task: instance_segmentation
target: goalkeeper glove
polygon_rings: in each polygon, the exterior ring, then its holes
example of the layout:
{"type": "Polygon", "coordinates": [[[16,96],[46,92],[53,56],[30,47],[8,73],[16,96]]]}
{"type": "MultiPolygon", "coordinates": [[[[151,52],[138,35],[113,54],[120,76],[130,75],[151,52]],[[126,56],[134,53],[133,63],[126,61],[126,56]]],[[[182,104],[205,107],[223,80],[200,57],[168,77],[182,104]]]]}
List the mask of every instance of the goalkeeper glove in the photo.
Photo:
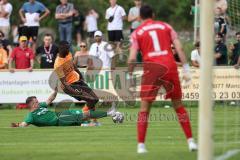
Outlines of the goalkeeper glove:
{"type": "Polygon", "coordinates": [[[185,64],[183,65],[182,74],[182,84],[183,86],[187,86],[190,85],[191,81],[191,77],[190,68],[189,64],[185,64]]]}
{"type": "Polygon", "coordinates": [[[18,125],[21,123],[11,123],[11,127],[15,128],[20,126],[18,125]]]}

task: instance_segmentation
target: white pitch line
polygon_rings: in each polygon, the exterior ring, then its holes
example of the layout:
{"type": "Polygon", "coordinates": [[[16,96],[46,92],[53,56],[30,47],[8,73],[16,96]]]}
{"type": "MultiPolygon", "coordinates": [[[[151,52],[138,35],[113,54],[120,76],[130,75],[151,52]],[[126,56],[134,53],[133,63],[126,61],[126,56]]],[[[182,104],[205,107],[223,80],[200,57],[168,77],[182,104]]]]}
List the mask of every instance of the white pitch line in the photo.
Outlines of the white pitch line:
{"type": "Polygon", "coordinates": [[[234,150],[230,150],[225,153],[224,154],[219,156],[214,159],[216,160],[226,160],[230,158],[239,153],[240,153],[240,149],[236,149],[234,150]]]}

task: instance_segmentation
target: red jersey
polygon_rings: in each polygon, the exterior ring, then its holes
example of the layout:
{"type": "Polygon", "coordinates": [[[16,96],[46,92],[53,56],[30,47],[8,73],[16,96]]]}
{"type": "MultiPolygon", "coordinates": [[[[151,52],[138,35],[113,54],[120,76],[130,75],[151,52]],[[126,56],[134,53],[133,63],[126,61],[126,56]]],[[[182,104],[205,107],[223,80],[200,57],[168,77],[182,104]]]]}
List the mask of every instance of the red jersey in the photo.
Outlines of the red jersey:
{"type": "Polygon", "coordinates": [[[132,34],[131,37],[132,47],[136,49],[141,51],[143,59],[143,62],[150,62],[159,63],[166,66],[174,66],[177,64],[176,63],[173,56],[171,48],[171,45],[176,38],[177,38],[177,34],[171,26],[166,23],[159,21],[150,20],[146,20],[143,24],[138,27],[132,34]]]}
{"type": "Polygon", "coordinates": [[[15,59],[16,69],[26,69],[30,67],[30,60],[34,59],[34,55],[33,51],[29,48],[23,49],[20,47],[16,47],[12,52],[11,57],[14,61],[15,59]]]}

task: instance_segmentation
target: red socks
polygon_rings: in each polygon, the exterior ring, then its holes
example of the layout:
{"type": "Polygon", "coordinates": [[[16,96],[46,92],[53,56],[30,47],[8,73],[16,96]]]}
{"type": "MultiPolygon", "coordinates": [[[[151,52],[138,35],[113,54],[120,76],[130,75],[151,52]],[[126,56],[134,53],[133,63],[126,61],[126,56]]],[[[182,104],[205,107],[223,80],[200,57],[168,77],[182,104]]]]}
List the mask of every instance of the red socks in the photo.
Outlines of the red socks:
{"type": "MultiPolygon", "coordinates": [[[[138,143],[144,143],[145,141],[146,133],[148,125],[149,112],[139,112],[138,115],[137,127],[138,135],[138,143]]],[[[187,111],[185,110],[184,106],[179,107],[181,108],[176,109],[176,112],[178,117],[179,123],[180,123],[182,127],[184,132],[187,139],[192,138],[192,132],[191,128],[190,121],[187,111]]]]}
{"type": "Polygon", "coordinates": [[[137,127],[138,135],[138,143],[144,143],[145,141],[146,133],[148,125],[148,122],[149,112],[139,112],[138,115],[137,127]]]}
{"type": "Polygon", "coordinates": [[[187,139],[192,138],[192,133],[191,129],[190,120],[187,112],[184,107],[184,106],[179,107],[181,108],[176,109],[176,111],[178,118],[179,122],[181,125],[184,131],[185,135],[187,139]]]}

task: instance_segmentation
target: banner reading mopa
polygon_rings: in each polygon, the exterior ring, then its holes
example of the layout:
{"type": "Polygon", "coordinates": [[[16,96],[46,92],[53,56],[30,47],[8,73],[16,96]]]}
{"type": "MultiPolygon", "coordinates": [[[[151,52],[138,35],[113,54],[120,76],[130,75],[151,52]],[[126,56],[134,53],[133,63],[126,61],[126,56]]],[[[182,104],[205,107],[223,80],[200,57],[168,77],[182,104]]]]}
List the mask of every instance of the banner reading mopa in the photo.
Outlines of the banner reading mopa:
{"type": "MultiPolygon", "coordinates": [[[[6,71],[0,72],[0,103],[24,103],[27,96],[34,96],[38,97],[39,101],[45,101],[52,92],[50,85],[50,83],[57,80],[51,79],[52,71],[48,70],[36,70],[32,72],[19,72],[11,73],[6,71]]],[[[103,101],[140,101],[139,92],[140,88],[142,71],[141,70],[134,72],[134,80],[138,86],[135,88],[131,88],[131,84],[128,76],[126,68],[119,68],[119,69],[112,71],[105,70],[101,71],[89,71],[86,73],[83,69],[82,71],[84,79],[99,97],[103,101]]],[[[222,68],[214,68],[214,78],[213,89],[214,87],[213,97],[217,100],[240,100],[240,71],[227,67],[222,68]]],[[[187,100],[194,101],[199,99],[199,69],[191,69],[192,77],[192,83],[188,86],[183,88],[183,100],[187,100]]],[[[75,100],[69,96],[63,93],[59,93],[55,101],[55,102],[59,102],[63,100],[70,99],[75,100]]],[[[159,94],[157,98],[158,101],[164,100],[164,89],[160,89],[159,94]]]]}

